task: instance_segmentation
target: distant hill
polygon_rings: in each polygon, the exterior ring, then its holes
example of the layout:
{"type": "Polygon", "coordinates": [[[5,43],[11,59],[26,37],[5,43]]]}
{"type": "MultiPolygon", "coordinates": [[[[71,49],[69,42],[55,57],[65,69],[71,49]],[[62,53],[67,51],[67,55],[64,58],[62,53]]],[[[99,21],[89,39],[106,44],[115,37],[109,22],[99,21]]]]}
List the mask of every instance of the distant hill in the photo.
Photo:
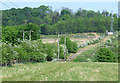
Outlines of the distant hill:
{"type": "MultiPolygon", "coordinates": [[[[3,27],[9,26],[20,25],[24,25],[29,23],[33,23],[39,26],[40,26],[41,32],[41,33],[46,35],[51,34],[56,34],[57,30],[58,31],[61,33],[73,33],[90,32],[100,32],[102,33],[106,31],[107,30],[105,29],[110,30],[111,18],[111,13],[108,12],[104,10],[101,14],[98,10],[98,12],[95,12],[91,10],[88,11],[84,9],[80,10],[79,10],[75,13],[73,13],[71,9],[67,8],[62,9],[60,13],[56,11],[54,11],[48,6],[42,5],[37,8],[34,8],[26,7],[22,9],[17,9],[13,8],[9,10],[3,10],[2,15],[2,21],[3,27]]],[[[117,25],[118,19],[116,14],[112,15],[114,16],[114,30],[118,30],[117,25]]]]}

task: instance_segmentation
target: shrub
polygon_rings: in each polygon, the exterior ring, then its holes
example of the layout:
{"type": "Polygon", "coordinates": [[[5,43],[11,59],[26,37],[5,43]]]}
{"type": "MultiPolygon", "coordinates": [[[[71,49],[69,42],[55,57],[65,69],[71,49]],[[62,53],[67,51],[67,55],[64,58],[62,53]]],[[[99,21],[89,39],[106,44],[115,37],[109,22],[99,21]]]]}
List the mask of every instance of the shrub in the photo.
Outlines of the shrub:
{"type": "Polygon", "coordinates": [[[97,52],[97,56],[95,58],[96,60],[94,61],[103,62],[115,62],[116,60],[115,56],[114,56],[112,51],[107,48],[103,47],[101,47],[97,52]]]}
{"type": "Polygon", "coordinates": [[[42,53],[38,51],[34,52],[32,52],[31,55],[30,60],[34,62],[40,62],[45,61],[46,57],[46,54],[42,53]]]}
{"type": "MultiPolygon", "coordinates": [[[[20,45],[18,46],[14,46],[14,50],[17,51],[18,54],[17,55],[16,59],[18,62],[19,63],[28,62],[30,59],[29,52],[28,52],[20,45]]],[[[28,49],[29,49],[29,48],[28,47],[28,49]]]]}
{"type": "MultiPolygon", "coordinates": [[[[66,46],[68,50],[68,52],[73,53],[77,52],[78,48],[77,47],[77,43],[73,42],[67,37],[66,38],[66,46]]],[[[64,44],[64,37],[61,37],[60,40],[60,44],[64,44]]]]}
{"type": "Polygon", "coordinates": [[[14,51],[13,47],[11,45],[7,44],[4,43],[2,46],[2,64],[5,65],[6,64],[11,66],[13,61],[16,57],[17,53],[18,52],[14,51]]]}
{"type": "Polygon", "coordinates": [[[45,43],[45,51],[44,51],[47,55],[46,59],[48,60],[46,61],[51,61],[55,58],[54,51],[54,46],[53,48],[52,44],[47,43],[46,45],[45,43]]]}
{"type": "Polygon", "coordinates": [[[77,43],[73,42],[69,42],[68,44],[67,42],[67,46],[68,52],[72,53],[76,53],[78,49],[77,47],[77,43]]]}
{"type": "Polygon", "coordinates": [[[64,52],[63,45],[59,47],[61,48],[58,50],[60,50],[59,57],[60,59],[64,59],[64,52]]]}

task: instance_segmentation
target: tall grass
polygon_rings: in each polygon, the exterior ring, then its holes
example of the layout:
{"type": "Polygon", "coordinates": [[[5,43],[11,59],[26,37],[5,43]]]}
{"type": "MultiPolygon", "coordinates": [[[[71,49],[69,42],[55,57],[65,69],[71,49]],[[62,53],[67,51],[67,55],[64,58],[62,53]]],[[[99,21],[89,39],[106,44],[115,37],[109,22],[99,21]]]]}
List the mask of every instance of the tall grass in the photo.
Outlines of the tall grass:
{"type": "Polygon", "coordinates": [[[116,63],[98,63],[86,62],[81,63],[67,62],[45,62],[43,63],[30,63],[18,65],[14,65],[13,67],[3,67],[3,78],[2,76],[3,81],[117,81],[118,79],[118,64],[116,63]]]}

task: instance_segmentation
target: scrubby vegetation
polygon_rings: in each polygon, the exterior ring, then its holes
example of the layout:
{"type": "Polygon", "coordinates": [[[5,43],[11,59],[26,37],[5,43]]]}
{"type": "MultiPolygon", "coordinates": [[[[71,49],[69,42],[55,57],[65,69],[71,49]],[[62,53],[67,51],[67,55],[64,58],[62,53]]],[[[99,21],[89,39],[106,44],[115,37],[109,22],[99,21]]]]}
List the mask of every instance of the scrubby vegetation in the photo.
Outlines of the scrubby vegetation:
{"type": "MultiPolygon", "coordinates": [[[[24,41],[20,41],[22,42],[18,45],[13,46],[9,44],[3,43],[2,48],[2,65],[11,65],[16,62],[19,63],[34,62],[38,62],[47,61],[45,60],[49,61],[54,60],[52,59],[57,58],[57,45],[55,44],[48,44],[50,43],[44,44],[40,41],[42,40],[38,40],[30,41],[26,40],[24,41]]],[[[63,59],[64,57],[63,53],[64,54],[63,48],[64,47],[60,46],[60,52],[59,56],[61,56],[58,58],[63,59]]]]}
{"type": "Polygon", "coordinates": [[[78,43],[73,42],[67,37],[66,36],[66,40],[65,42],[65,37],[61,37],[60,39],[60,43],[63,44],[66,42],[66,46],[68,50],[69,53],[76,53],[78,49],[77,44],[78,43]]]}
{"type": "Polygon", "coordinates": [[[97,54],[95,60],[95,61],[100,62],[116,62],[116,58],[117,59],[113,53],[112,51],[105,47],[100,48],[97,52],[97,54]]]}

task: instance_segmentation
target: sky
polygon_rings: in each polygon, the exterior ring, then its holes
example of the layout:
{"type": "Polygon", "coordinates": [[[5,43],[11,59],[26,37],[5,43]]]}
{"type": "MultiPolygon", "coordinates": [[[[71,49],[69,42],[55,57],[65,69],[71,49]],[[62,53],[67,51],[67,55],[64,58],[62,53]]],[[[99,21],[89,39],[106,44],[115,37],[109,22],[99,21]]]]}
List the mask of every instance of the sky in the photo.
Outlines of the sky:
{"type": "Polygon", "coordinates": [[[61,7],[66,7],[73,10],[75,12],[80,8],[88,10],[98,11],[98,10],[102,12],[104,10],[106,10],[110,12],[113,11],[113,13],[118,13],[118,1],[120,0],[83,0],[85,1],[81,0],[41,0],[43,1],[39,0],[4,0],[0,2],[3,2],[1,3],[0,4],[0,9],[4,10],[12,8],[23,8],[27,6],[28,7],[34,8],[35,7],[39,7],[41,5],[51,6],[54,11],[57,10],[55,11],[59,11],[63,8],[61,7]],[[12,5],[15,4],[17,6],[12,5]],[[9,3],[12,2],[13,4],[9,3]],[[8,6],[3,5],[5,4],[8,6]]]}

